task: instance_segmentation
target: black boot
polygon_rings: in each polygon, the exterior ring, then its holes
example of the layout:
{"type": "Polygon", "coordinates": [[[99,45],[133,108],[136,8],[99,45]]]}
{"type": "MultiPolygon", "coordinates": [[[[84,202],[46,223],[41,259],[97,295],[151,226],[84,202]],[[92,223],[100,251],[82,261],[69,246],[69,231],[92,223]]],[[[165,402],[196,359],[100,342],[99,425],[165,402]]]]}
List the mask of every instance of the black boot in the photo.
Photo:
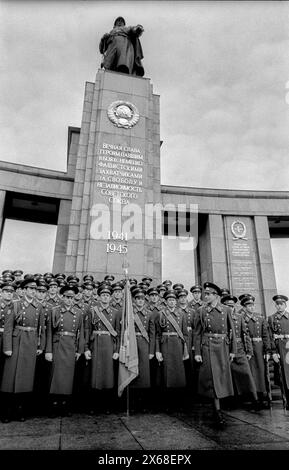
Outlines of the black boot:
{"type": "Polygon", "coordinates": [[[222,414],[221,410],[215,410],[214,413],[214,421],[217,427],[221,429],[223,429],[226,423],[225,424],[225,420],[222,414]]]}

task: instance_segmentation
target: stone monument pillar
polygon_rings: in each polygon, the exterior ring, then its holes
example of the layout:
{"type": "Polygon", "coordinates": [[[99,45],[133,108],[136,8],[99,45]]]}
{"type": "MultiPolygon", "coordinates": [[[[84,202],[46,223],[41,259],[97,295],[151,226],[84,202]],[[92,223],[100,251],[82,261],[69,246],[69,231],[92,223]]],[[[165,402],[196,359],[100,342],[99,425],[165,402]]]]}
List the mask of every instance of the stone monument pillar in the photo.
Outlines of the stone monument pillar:
{"type": "Polygon", "coordinates": [[[155,238],[155,227],[153,231],[154,237],[147,237],[145,224],[152,223],[151,217],[146,214],[146,205],[154,205],[160,203],[160,146],[159,123],[159,96],[154,94],[150,79],[110,71],[98,70],[95,83],[86,83],[81,129],[77,154],[75,177],[65,267],[66,274],[75,272],[79,277],[88,272],[101,280],[106,273],[114,274],[117,279],[123,277],[123,262],[128,263],[129,276],[139,279],[147,274],[157,282],[161,277],[161,240],[155,238]]]}

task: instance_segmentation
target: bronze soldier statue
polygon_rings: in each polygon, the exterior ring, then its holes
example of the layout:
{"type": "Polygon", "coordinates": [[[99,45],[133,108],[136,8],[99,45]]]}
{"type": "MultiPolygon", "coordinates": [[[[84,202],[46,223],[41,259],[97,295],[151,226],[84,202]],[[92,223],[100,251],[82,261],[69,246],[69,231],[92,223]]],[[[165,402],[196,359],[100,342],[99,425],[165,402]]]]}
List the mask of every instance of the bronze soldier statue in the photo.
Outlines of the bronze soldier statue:
{"type": "Polygon", "coordinates": [[[99,47],[100,53],[104,55],[101,67],[107,70],[140,76],[144,76],[144,69],[141,62],[143,55],[141,44],[138,37],[144,32],[143,26],[139,25],[133,27],[125,25],[125,21],[123,17],[119,17],[115,20],[113,29],[108,33],[104,34],[100,42],[99,47]]]}

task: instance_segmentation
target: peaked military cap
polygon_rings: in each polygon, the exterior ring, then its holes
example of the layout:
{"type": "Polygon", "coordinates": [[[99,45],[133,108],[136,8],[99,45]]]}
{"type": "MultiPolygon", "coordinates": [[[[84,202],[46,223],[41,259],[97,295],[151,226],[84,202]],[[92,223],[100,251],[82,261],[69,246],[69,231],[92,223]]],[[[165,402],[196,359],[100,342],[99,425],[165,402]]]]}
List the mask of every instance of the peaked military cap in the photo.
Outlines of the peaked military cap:
{"type": "Polygon", "coordinates": [[[208,289],[211,293],[213,291],[215,293],[220,296],[221,295],[221,291],[219,287],[215,284],[211,282],[205,282],[204,285],[204,290],[206,290],[206,288],[208,292],[208,289]]]}
{"type": "Polygon", "coordinates": [[[221,296],[230,295],[230,293],[229,289],[225,288],[221,288],[221,296]]]}
{"type": "Polygon", "coordinates": [[[15,291],[15,287],[14,283],[8,282],[4,283],[3,283],[1,287],[2,287],[2,290],[12,291],[13,292],[15,291]]]}
{"type": "Polygon", "coordinates": [[[145,295],[144,290],[138,287],[137,288],[133,290],[132,294],[134,298],[139,297],[144,297],[145,295]]]}
{"type": "Polygon", "coordinates": [[[99,286],[97,291],[98,295],[101,295],[103,293],[107,293],[111,295],[112,291],[111,286],[107,284],[103,284],[99,286]]]}
{"type": "Polygon", "coordinates": [[[145,291],[149,290],[148,289],[148,285],[146,283],[142,282],[141,281],[138,285],[138,287],[139,287],[145,291]]]}
{"type": "Polygon", "coordinates": [[[182,296],[186,296],[188,295],[188,291],[185,289],[179,289],[181,290],[177,290],[176,294],[177,298],[181,297],[182,296]]]}
{"type": "Polygon", "coordinates": [[[164,280],[162,284],[168,287],[168,286],[172,286],[172,281],[170,280],[165,280],[165,282],[164,280]]]}
{"type": "Polygon", "coordinates": [[[271,299],[276,302],[277,301],[281,301],[286,302],[288,301],[288,297],[287,296],[278,294],[279,295],[276,295],[271,299]]]}
{"type": "Polygon", "coordinates": [[[79,278],[75,275],[69,275],[66,280],[67,282],[68,283],[72,283],[70,282],[76,283],[74,282],[78,283],[79,282],[79,278]]]}
{"type": "Polygon", "coordinates": [[[225,304],[225,302],[230,301],[234,301],[232,302],[237,303],[238,300],[237,297],[236,297],[232,295],[229,294],[227,295],[222,296],[221,301],[221,303],[225,304]]]}
{"type": "Polygon", "coordinates": [[[107,275],[104,277],[104,281],[111,282],[113,282],[115,278],[113,275],[107,275]]]}
{"type": "Polygon", "coordinates": [[[123,287],[121,283],[119,282],[117,282],[113,284],[112,285],[111,287],[113,292],[117,290],[121,290],[122,292],[123,288],[123,287]]]}
{"type": "Polygon", "coordinates": [[[176,294],[174,290],[172,289],[167,290],[164,294],[164,297],[166,301],[169,298],[175,298],[176,300],[176,294]]]}
{"type": "Polygon", "coordinates": [[[255,299],[255,297],[253,295],[249,294],[250,295],[245,295],[241,300],[240,302],[242,306],[244,306],[249,303],[254,303],[255,299]]]}
{"type": "Polygon", "coordinates": [[[252,295],[248,293],[244,293],[246,294],[241,294],[238,298],[241,303],[242,299],[246,297],[252,295]]]}
{"type": "Polygon", "coordinates": [[[129,281],[130,285],[137,285],[137,280],[134,278],[130,278],[129,281]]]}
{"type": "Polygon", "coordinates": [[[81,285],[82,289],[93,290],[94,286],[94,283],[90,281],[87,281],[85,282],[81,285]]]}
{"type": "Polygon", "coordinates": [[[6,270],[2,271],[2,276],[9,275],[13,276],[13,271],[8,269],[9,270],[6,270]]]}
{"type": "Polygon", "coordinates": [[[35,287],[36,289],[37,285],[36,281],[33,276],[29,277],[26,277],[21,283],[21,288],[34,287],[35,287]]]}
{"type": "Polygon", "coordinates": [[[65,292],[69,291],[73,291],[75,295],[79,293],[79,290],[77,286],[67,285],[67,284],[60,289],[60,293],[62,296],[65,292]]]}
{"type": "Polygon", "coordinates": [[[90,274],[85,274],[87,275],[83,276],[83,281],[86,282],[84,281],[89,281],[93,282],[94,280],[94,276],[90,274]]]}
{"type": "Polygon", "coordinates": [[[142,282],[146,283],[146,284],[150,285],[152,281],[152,278],[148,277],[144,277],[142,280],[142,282]]]}
{"type": "Polygon", "coordinates": [[[59,273],[55,275],[55,277],[58,281],[60,279],[65,280],[66,279],[66,275],[62,273],[59,273]]]}
{"type": "Polygon", "coordinates": [[[173,285],[173,289],[175,290],[179,290],[184,289],[184,285],[180,283],[177,283],[173,285]]]}
{"type": "Polygon", "coordinates": [[[14,271],[13,274],[14,276],[18,276],[23,275],[23,271],[18,269],[14,271]]]}
{"type": "Polygon", "coordinates": [[[158,293],[159,292],[162,290],[165,291],[167,290],[167,287],[163,284],[161,284],[157,286],[158,293]]]}
{"type": "Polygon", "coordinates": [[[147,292],[148,295],[158,295],[159,293],[156,287],[152,287],[148,289],[147,292]]]}
{"type": "Polygon", "coordinates": [[[53,278],[54,277],[53,273],[48,272],[44,274],[45,279],[46,277],[50,277],[53,278]]]}
{"type": "Polygon", "coordinates": [[[59,285],[56,279],[52,279],[47,281],[48,285],[48,287],[50,287],[54,285],[58,287],[59,285]]]}
{"type": "Polygon", "coordinates": [[[196,292],[194,291],[202,292],[202,287],[199,285],[195,285],[191,287],[190,290],[191,293],[196,292]]]}

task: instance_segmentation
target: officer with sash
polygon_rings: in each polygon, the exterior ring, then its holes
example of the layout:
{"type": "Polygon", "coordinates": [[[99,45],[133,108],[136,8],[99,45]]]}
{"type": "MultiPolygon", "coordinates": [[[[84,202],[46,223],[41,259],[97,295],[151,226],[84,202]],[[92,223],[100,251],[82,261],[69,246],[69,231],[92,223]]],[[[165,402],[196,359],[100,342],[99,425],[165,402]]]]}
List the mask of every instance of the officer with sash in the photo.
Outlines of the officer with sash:
{"type": "Polygon", "coordinates": [[[157,331],[158,338],[156,344],[156,356],[158,361],[163,363],[164,404],[167,409],[171,409],[177,403],[183,403],[183,399],[186,383],[185,370],[184,361],[189,358],[187,343],[188,339],[188,334],[186,318],[185,314],[177,307],[177,301],[175,291],[172,288],[165,293],[166,307],[160,313],[159,323],[157,331]]]}
{"type": "Polygon", "coordinates": [[[265,380],[265,361],[269,360],[271,351],[271,347],[269,333],[268,324],[265,318],[261,315],[255,312],[255,297],[250,294],[245,294],[239,297],[242,308],[242,314],[245,322],[247,334],[248,334],[252,342],[253,354],[249,362],[252,373],[255,383],[260,405],[263,409],[268,407],[264,402],[264,396],[268,393],[265,380]]]}
{"type": "Polygon", "coordinates": [[[27,277],[22,282],[21,286],[24,291],[24,295],[22,299],[14,303],[14,307],[12,311],[6,318],[3,336],[3,350],[6,357],[4,365],[1,387],[1,391],[10,394],[10,402],[18,420],[24,421],[26,416],[28,401],[33,390],[34,384],[36,361],[37,356],[43,352],[45,345],[45,332],[43,308],[35,298],[37,285],[33,277],[31,278],[27,277]]]}
{"type": "Polygon", "coordinates": [[[289,362],[288,358],[289,344],[289,313],[287,309],[288,296],[277,294],[272,299],[275,303],[276,312],[268,317],[269,331],[270,330],[272,354],[274,362],[280,366],[282,377],[281,387],[283,386],[282,394],[285,394],[286,402],[286,409],[289,410],[289,362]]]}
{"type": "Polygon", "coordinates": [[[258,398],[255,384],[250,367],[249,362],[253,354],[252,341],[246,329],[244,320],[241,314],[239,314],[235,308],[238,299],[232,295],[228,294],[222,296],[221,303],[230,308],[236,337],[237,347],[237,352],[231,364],[231,370],[236,392],[238,396],[251,397],[252,399],[252,404],[255,411],[259,411],[260,407],[258,402],[258,398]]]}
{"type": "Polygon", "coordinates": [[[142,289],[138,288],[134,292],[135,305],[133,307],[133,313],[137,344],[139,370],[139,374],[131,383],[130,388],[133,392],[132,395],[133,407],[144,412],[149,403],[150,379],[150,362],[154,356],[155,350],[155,341],[156,337],[155,332],[155,323],[151,315],[151,310],[149,310],[145,304],[145,295],[142,289]]]}
{"type": "Polygon", "coordinates": [[[63,300],[60,305],[52,308],[49,317],[47,327],[47,339],[45,353],[46,360],[52,363],[51,377],[49,391],[52,403],[51,413],[51,417],[55,417],[58,415],[67,416],[71,416],[71,399],[75,370],[75,364],[84,350],[84,331],[82,313],[80,309],[74,305],[74,298],[78,291],[77,287],[68,285],[60,289],[60,294],[63,295],[63,300]]]}
{"type": "Polygon", "coordinates": [[[198,394],[212,399],[214,408],[214,417],[217,425],[221,427],[225,424],[223,416],[220,409],[220,399],[234,395],[234,391],[230,366],[230,362],[234,359],[237,349],[234,327],[231,315],[230,309],[220,303],[219,297],[221,293],[220,288],[215,284],[207,281],[204,285],[204,305],[199,308],[196,320],[195,331],[195,360],[200,363],[198,394]]]}
{"type": "Polygon", "coordinates": [[[85,354],[86,360],[91,361],[91,414],[103,410],[107,412],[115,405],[115,384],[114,361],[118,360],[119,356],[120,318],[118,311],[110,306],[111,296],[112,290],[110,284],[104,283],[98,289],[99,303],[93,306],[85,322],[85,354]]]}

